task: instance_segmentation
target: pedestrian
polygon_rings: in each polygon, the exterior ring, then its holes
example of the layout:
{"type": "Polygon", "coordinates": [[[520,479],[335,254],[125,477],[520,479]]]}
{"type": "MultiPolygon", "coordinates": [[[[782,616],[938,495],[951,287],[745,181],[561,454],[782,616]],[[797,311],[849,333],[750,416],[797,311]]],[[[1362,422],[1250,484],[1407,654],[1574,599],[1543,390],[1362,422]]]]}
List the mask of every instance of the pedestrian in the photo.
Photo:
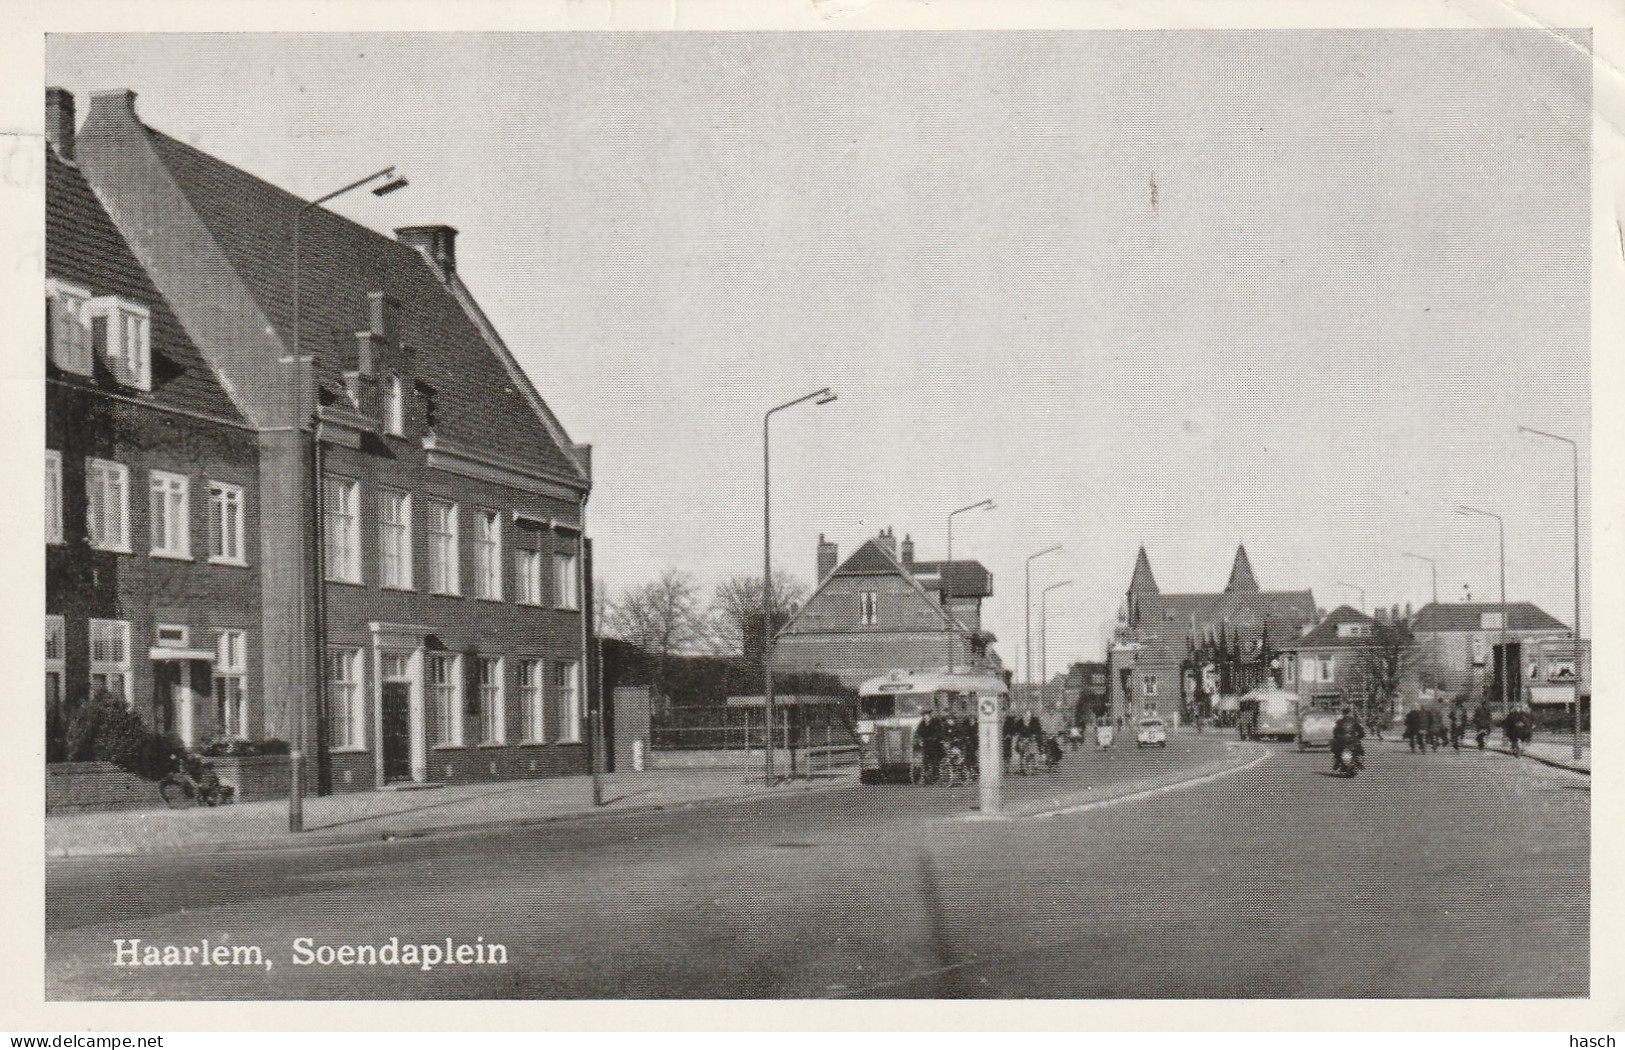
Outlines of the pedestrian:
{"type": "Polygon", "coordinates": [[[1420,707],[1414,707],[1406,713],[1404,721],[1404,738],[1408,743],[1412,752],[1425,751],[1426,716],[1420,707]]]}
{"type": "Polygon", "coordinates": [[[1475,709],[1472,720],[1475,732],[1477,746],[1480,751],[1485,750],[1488,737],[1494,726],[1494,719],[1492,710],[1487,700],[1481,700],[1475,709]]]}
{"type": "Polygon", "coordinates": [[[1511,751],[1515,756],[1520,755],[1524,746],[1532,740],[1533,722],[1528,710],[1520,706],[1509,712],[1504,721],[1503,729],[1511,751]]]}
{"type": "Polygon", "coordinates": [[[1467,720],[1463,706],[1459,701],[1451,706],[1449,714],[1449,738],[1453,749],[1459,753],[1466,728],[1467,720]]]}
{"type": "Polygon", "coordinates": [[[922,780],[927,783],[935,782],[939,777],[945,753],[945,723],[943,719],[928,713],[921,721],[917,734],[922,746],[923,760],[922,780]]]}
{"type": "Polygon", "coordinates": [[[1014,741],[1021,725],[1020,718],[1012,713],[1007,715],[1003,722],[1002,733],[1002,745],[1004,765],[1007,769],[1010,765],[1013,755],[1014,741]]]}

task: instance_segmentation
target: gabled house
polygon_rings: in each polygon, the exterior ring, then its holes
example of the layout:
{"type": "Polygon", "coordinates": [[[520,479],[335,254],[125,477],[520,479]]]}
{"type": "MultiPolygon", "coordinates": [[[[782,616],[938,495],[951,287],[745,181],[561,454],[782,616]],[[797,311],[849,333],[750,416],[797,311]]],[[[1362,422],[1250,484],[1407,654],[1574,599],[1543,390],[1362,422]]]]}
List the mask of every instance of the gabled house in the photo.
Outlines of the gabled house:
{"type": "MultiPolygon", "coordinates": [[[[1510,700],[1522,696],[1531,670],[1529,658],[1543,646],[1570,637],[1568,625],[1529,602],[1494,602],[1436,602],[1423,606],[1409,622],[1424,670],[1424,681],[1445,698],[1462,697],[1473,701],[1482,695],[1500,703],[1500,645],[1504,638],[1511,655],[1512,676],[1506,694],[1510,700]]],[[[1540,674],[1539,664],[1532,670],[1540,674]]]]}
{"type": "Polygon", "coordinates": [[[66,90],[50,89],[46,97],[46,288],[45,436],[46,700],[72,708],[98,697],[122,700],[148,725],[193,746],[217,737],[262,737],[262,656],[259,455],[257,434],[114,222],[76,161],[74,99],[66,90]]]}
{"type": "Polygon", "coordinates": [[[1110,702],[1114,717],[1133,718],[1155,711],[1170,712],[1190,703],[1192,690],[1202,685],[1186,681],[1190,654],[1208,644],[1233,655],[1227,686],[1237,694],[1259,683],[1268,673],[1266,656],[1283,642],[1296,638],[1316,620],[1316,608],[1311,590],[1266,591],[1259,587],[1244,546],[1238,545],[1228,582],[1222,591],[1210,593],[1165,593],[1160,590],[1143,546],[1139,550],[1114,636],[1108,650],[1110,702]]]}
{"type": "Polygon", "coordinates": [[[931,670],[951,667],[1003,670],[997,654],[989,647],[995,638],[981,628],[981,601],[992,594],[992,575],[976,560],[916,562],[912,540],[905,536],[900,552],[893,531],[888,528],[856,549],[845,561],[838,561],[838,548],[820,536],[818,551],[818,587],[777,636],[772,657],[776,670],[831,673],[849,687],[891,670],[931,670]]]}
{"type": "Polygon", "coordinates": [[[1280,645],[1279,668],[1281,686],[1316,706],[1331,707],[1343,701],[1366,701],[1386,685],[1396,690],[1392,698],[1406,704],[1417,699],[1418,669],[1412,653],[1413,639],[1405,625],[1373,617],[1346,605],[1336,608],[1303,636],[1280,645]]]}
{"type": "Polygon", "coordinates": [[[256,470],[241,481],[252,530],[250,570],[258,592],[241,606],[249,618],[246,734],[286,740],[312,757],[313,784],[323,790],[363,789],[398,781],[470,781],[585,771],[590,559],[584,519],[592,480],[589,448],[573,443],[459,278],[455,230],[448,226],[406,226],[390,239],[143,124],[133,92],[96,94],[76,142],[80,168],[226,399],[223,407],[251,437],[256,470]]]}

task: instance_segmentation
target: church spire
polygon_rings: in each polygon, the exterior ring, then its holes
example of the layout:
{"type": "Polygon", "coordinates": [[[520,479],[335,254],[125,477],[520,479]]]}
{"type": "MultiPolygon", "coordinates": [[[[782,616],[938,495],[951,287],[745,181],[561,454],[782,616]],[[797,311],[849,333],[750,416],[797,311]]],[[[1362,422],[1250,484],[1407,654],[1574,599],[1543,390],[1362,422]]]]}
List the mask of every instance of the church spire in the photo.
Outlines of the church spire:
{"type": "Polygon", "coordinates": [[[1158,586],[1154,578],[1145,549],[1142,545],[1139,549],[1137,559],[1129,589],[1129,594],[1156,594],[1160,593],[1158,586]]]}
{"type": "Polygon", "coordinates": [[[1259,588],[1244,546],[1239,543],[1229,581],[1224,589],[1225,593],[1257,593],[1259,588]]]}

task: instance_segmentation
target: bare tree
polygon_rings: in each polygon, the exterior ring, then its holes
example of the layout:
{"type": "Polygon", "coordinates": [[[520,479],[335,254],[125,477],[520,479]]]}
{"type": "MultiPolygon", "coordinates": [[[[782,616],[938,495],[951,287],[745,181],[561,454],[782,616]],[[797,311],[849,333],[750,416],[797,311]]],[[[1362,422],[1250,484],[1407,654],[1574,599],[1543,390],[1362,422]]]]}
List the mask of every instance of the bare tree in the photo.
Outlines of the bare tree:
{"type": "MultiPolygon", "coordinates": [[[[764,598],[761,576],[741,575],[727,579],[716,587],[711,607],[711,620],[716,652],[732,655],[740,655],[759,661],[763,650],[764,598]]],[[[809,587],[798,578],[776,572],[772,576],[772,629],[779,630],[795,615],[809,595],[809,587]]]]}
{"type": "Polygon", "coordinates": [[[664,696],[671,660],[674,655],[702,648],[708,642],[709,630],[697,582],[691,574],[670,567],[652,582],[622,590],[618,599],[608,604],[603,611],[603,621],[607,633],[642,649],[655,657],[655,666],[650,686],[657,695],[664,696]]]}
{"type": "Polygon", "coordinates": [[[1353,654],[1354,662],[1346,693],[1347,698],[1361,705],[1366,717],[1391,718],[1404,678],[1416,669],[1418,655],[1412,636],[1403,627],[1375,624],[1370,639],[1353,654]]]}

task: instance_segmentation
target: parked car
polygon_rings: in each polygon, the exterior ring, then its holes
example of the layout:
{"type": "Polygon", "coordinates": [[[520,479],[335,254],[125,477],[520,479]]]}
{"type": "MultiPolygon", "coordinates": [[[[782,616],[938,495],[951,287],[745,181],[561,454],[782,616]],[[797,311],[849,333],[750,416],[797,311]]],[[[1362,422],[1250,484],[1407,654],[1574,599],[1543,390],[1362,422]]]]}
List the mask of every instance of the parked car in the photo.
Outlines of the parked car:
{"type": "Polygon", "coordinates": [[[1314,747],[1330,747],[1338,715],[1330,711],[1316,708],[1305,710],[1300,717],[1297,745],[1301,751],[1314,747]]]}
{"type": "Polygon", "coordinates": [[[1149,717],[1142,719],[1139,723],[1137,737],[1137,746],[1141,748],[1150,746],[1161,747],[1166,747],[1167,739],[1165,723],[1159,718],[1149,717]]]}

